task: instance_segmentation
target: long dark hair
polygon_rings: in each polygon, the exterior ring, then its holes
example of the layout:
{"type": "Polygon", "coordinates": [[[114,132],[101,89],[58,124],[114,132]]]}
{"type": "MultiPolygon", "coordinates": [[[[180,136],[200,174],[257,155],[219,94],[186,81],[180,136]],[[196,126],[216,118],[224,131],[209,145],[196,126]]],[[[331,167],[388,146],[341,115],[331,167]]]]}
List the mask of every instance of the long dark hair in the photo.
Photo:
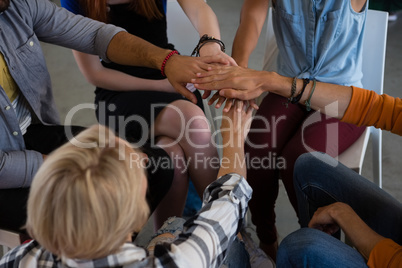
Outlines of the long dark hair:
{"type": "MultiPolygon", "coordinates": [[[[92,19],[107,23],[108,22],[107,7],[107,0],[81,0],[81,5],[84,9],[86,16],[92,19]]],[[[135,11],[139,14],[141,14],[150,20],[155,19],[161,19],[163,16],[154,0],[133,0],[129,7],[135,11]]]]}

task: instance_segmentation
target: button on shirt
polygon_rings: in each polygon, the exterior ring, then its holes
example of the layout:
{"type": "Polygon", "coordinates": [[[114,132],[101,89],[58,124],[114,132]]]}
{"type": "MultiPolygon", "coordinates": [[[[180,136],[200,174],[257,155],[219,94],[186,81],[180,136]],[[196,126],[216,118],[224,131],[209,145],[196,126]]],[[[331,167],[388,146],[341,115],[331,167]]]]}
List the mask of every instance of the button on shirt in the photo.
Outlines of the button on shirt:
{"type": "MultiPolygon", "coordinates": [[[[39,41],[46,42],[70,48],[87,53],[100,55],[102,59],[108,61],[106,54],[108,44],[114,35],[124,29],[94,21],[80,16],[76,16],[48,0],[12,0],[7,10],[0,14],[0,51],[4,56],[5,61],[11,74],[30,107],[36,118],[43,124],[58,124],[59,120],[51,88],[51,83],[44,56],[39,41]]],[[[22,135],[14,135],[14,132],[21,133],[15,112],[6,108],[12,105],[4,90],[0,90],[0,115],[0,188],[11,188],[28,187],[39,166],[43,162],[42,155],[38,152],[25,150],[25,145],[22,135]]]]}

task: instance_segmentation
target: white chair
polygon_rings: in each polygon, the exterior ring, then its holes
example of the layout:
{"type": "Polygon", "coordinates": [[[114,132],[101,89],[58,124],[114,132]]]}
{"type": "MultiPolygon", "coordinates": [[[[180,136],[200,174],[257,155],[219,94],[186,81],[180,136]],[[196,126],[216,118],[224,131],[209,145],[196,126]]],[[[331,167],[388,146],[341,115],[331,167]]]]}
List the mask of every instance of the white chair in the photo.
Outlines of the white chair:
{"type": "Polygon", "coordinates": [[[21,240],[20,235],[21,234],[13,232],[1,229],[0,230],[0,245],[2,246],[3,250],[3,254],[4,254],[9,250],[21,244],[21,240]]]}
{"type": "MultiPolygon", "coordinates": [[[[384,73],[385,63],[386,44],[388,23],[388,12],[369,10],[368,9],[363,48],[363,74],[364,76],[362,82],[364,88],[372,90],[379,94],[383,94],[384,73]]],[[[371,134],[373,153],[373,181],[380,187],[382,187],[382,131],[373,127],[369,127],[357,141],[337,158],[339,161],[361,174],[363,162],[370,134],[371,134]]]]}
{"type": "MultiPolygon", "coordinates": [[[[382,11],[368,10],[363,45],[363,77],[362,82],[364,88],[372,90],[379,94],[383,93],[384,72],[386,44],[388,21],[388,13],[382,11]]],[[[382,187],[382,133],[380,129],[369,127],[356,142],[339,156],[338,160],[350,168],[361,174],[363,162],[370,135],[371,134],[373,153],[373,178],[375,183],[382,187]]],[[[266,50],[264,61],[264,70],[272,71],[276,71],[276,58],[278,54],[278,50],[272,26],[272,12],[270,8],[267,19],[266,50]]]]}

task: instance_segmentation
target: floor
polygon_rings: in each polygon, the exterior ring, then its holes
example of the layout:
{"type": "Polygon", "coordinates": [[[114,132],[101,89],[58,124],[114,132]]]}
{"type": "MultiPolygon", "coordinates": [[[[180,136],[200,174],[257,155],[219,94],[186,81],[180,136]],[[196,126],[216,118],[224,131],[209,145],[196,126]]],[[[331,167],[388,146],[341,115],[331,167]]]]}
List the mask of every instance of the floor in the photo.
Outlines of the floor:
{"type": "MultiPolygon", "coordinates": [[[[88,84],[78,69],[70,49],[61,48],[43,43],[43,47],[52,79],[54,94],[62,123],[67,124],[71,123],[87,126],[96,123],[93,108],[84,104],[92,104],[94,96],[94,87],[88,84]]],[[[397,97],[402,97],[402,90],[400,90],[402,82],[402,13],[398,12],[399,20],[389,23],[387,46],[387,50],[384,93],[397,97]]],[[[387,132],[383,132],[383,188],[402,202],[402,185],[400,181],[402,170],[402,160],[400,156],[402,151],[402,138],[387,132]]],[[[222,38],[227,47],[227,54],[231,53],[231,45],[237,28],[242,1],[238,0],[208,0],[209,4],[216,13],[220,23],[222,38]]],[[[283,186],[281,187],[276,209],[277,215],[277,224],[280,240],[292,231],[298,228],[296,216],[287,199],[283,186]]],[[[261,69],[262,64],[264,40],[262,35],[255,51],[251,57],[249,68],[261,69]]],[[[370,144],[364,162],[363,173],[369,180],[372,176],[371,161],[372,162],[370,144]]]]}

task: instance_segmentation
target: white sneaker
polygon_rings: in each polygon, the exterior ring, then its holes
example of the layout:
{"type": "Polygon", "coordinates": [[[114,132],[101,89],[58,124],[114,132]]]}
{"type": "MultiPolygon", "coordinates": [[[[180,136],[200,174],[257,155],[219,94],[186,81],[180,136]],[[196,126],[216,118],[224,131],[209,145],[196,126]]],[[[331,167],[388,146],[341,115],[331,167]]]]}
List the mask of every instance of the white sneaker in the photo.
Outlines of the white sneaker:
{"type": "Polygon", "coordinates": [[[240,232],[243,241],[245,245],[245,248],[249,254],[250,258],[250,262],[251,268],[275,268],[276,266],[274,261],[267,255],[265,253],[251,238],[249,233],[247,233],[243,228],[240,232]]]}

